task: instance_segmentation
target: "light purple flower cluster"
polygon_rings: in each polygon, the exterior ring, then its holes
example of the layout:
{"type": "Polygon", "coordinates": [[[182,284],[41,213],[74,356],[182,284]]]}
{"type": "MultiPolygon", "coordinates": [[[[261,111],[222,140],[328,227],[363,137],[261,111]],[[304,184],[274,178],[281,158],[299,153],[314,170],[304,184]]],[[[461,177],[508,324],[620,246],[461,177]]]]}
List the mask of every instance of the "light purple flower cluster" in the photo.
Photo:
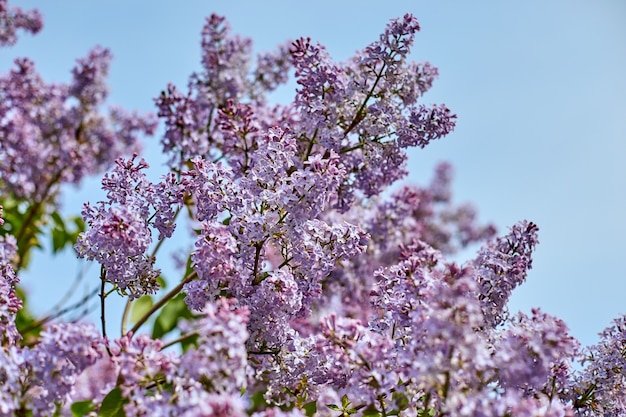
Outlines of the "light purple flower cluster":
{"type": "Polygon", "coordinates": [[[0,417],[20,415],[26,410],[31,410],[35,416],[53,416],[57,405],[68,401],[72,396],[77,377],[88,367],[95,363],[100,354],[97,347],[102,341],[94,325],[62,323],[51,326],[41,333],[38,344],[30,348],[8,343],[0,347],[0,377],[2,384],[0,391],[0,417]]]}
{"type": "Polygon", "coordinates": [[[22,29],[28,32],[35,34],[39,32],[43,26],[43,22],[42,17],[38,10],[23,11],[20,7],[9,7],[8,0],[0,0],[0,46],[9,46],[14,45],[17,41],[17,30],[22,29]]]}
{"type": "Polygon", "coordinates": [[[24,58],[15,61],[15,68],[5,75],[0,76],[0,134],[3,146],[3,156],[0,160],[0,191],[28,201],[41,202],[57,194],[59,184],[66,183],[78,184],[84,176],[98,173],[107,168],[120,156],[139,149],[138,137],[142,134],[153,134],[157,122],[152,118],[129,114],[120,109],[113,109],[108,117],[99,113],[107,95],[106,78],[111,57],[109,50],[97,47],[92,50],[87,57],[78,60],[72,72],[73,78],[71,84],[46,84],[38,74],[31,60],[24,58]]]}
{"type": "Polygon", "coordinates": [[[135,298],[147,293],[153,293],[159,288],[156,279],[161,272],[154,267],[155,258],[147,253],[152,241],[152,227],[159,231],[158,241],[172,236],[175,226],[173,206],[182,202],[182,192],[174,176],[166,176],[161,183],[155,184],[148,180],[142,170],[149,166],[143,159],[135,164],[135,157],[127,160],[120,159],[116,161],[116,167],[111,174],[106,174],[102,181],[102,187],[107,193],[108,202],[101,202],[95,207],[85,203],[82,214],[89,229],[85,232],[81,233],[75,246],[78,256],[97,261],[104,269],[106,280],[116,285],[120,292],[135,298]]]}
{"type": "Polygon", "coordinates": [[[626,315],[621,315],[608,327],[600,334],[601,339],[598,344],[585,349],[584,356],[582,363],[586,365],[575,386],[576,398],[576,404],[582,409],[590,413],[587,415],[600,416],[616,416],[625,415],[626,411],[626,315]]]}
{"type": "MultiPolygon", "coordinates": [[[[112,348],[112,357],[103,356],[96,365],[86,371],[85,376],[91,376],[90,390],[74,397],[102,402],[103,398],[119,388],[120,394],[128,401],[122,406],[126,416],[142,416],[156,415],[175,416],[246,416],[246,400],[240,394],[247,384],[247,353],[246,348],[248,311],[244,308],[236,308],[233,300],[222,299],[219,303],[207,303],[197,319],[182,326],[181,330],[198,336],[197,348],[192,348],[181,354],[163,351],[163,341],[150,338],[146,335],[125,336],[117,340],[112,348]]],[[[273,415],[279,411],[268,409],[266,415],[273,415]]]]}
{"type": "MultiPolygon", "coordinates": [[[[164,151],[170,155],[170,165],[181,170],[189,160],[200,157],[210,160],[231,152],[232,146],[246,153],[247,148],[245,135],[239,138],[223,137],[221,126],[230,115],[218,117],[222,109],[229,113],[228,107],[236,106],[238,112],[243,102],[249,101],[258,112],[269,112],[264,106],[265,94],[287,81],[290,64],[287,47],[280,47],[277,52],[260,55],[257,60],[255,69],[252,69],[252,40],[231,34],[230,26],[224,17],[213,14],[207,19],[202,31],[202,71],[192,74],[189,81],[187,93],[183,93],[173,85],[169,85],[155,101],[159,110],[158,115],[164,119],[166,131],[162,141],[164,151]],[[230,143],[234,139],[236,143],[230,143]]],[[[226,128],[227,132],[233,128],[226,128]]]]}
{"type": "Polygon", "coordinates": [[[499,238],[491,244],[482,248],[473,263],[481,290],[481,300],[483,313],[489,326],[494,327],[500,324],[505,320],[508,313],[506,306],[513,290],[525,280],[528,271],[532,266],[531,254],[538,242],[537,232],[539,228],[534,223],[523,221],[512,227],[510,233],[505,237],[499,238]]]}
{"type": "Polygon", "coordinates": [[[430,141],[444,136],[454,128],[456,117],[444,106],[427,107],[423,105],[415,105],[418,99],[431,85],[438,72],[428,64],[421,65],[407,64],[406,59],[419,26],[416,19],[410,15],[391,21],[378,41],[373,43],[344,65],[334,64],[323,46],[311,44],[310,39],[301,38],[294,43],[291,51],[299,87],[294,104],[299,113],[299,121],[294,128],[294,134],[302,139],[308,148],[307,155],[320,147],[346,154],[342,159],[348,174],[343,185],[346,200],[351,201],[353,192],[359,190],[369,197],[376,195],[393,182],[405,175],[406,154],[400,148],[418,145],[423,147],[430,141]]]}

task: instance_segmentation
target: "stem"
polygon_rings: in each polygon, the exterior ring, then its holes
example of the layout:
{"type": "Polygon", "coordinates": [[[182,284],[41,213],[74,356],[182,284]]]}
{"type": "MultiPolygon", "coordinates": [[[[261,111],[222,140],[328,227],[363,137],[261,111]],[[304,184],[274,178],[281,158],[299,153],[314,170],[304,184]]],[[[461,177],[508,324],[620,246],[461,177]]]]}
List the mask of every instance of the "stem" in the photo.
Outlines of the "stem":
{"type": "Polygon", "coordinates": [[[316,138],[318,133],[318,129],[317,127],[313,135],[313,136],[309,141],[308,147],[305,154],[303,159],[301,160],[305,161],[308,160],[309,156],[310,156],[313,149],[313,147],[316,142],[315,138],[316,138]]]}
{"type": "Polygon", "coordinates": [[[373,95],[374,90],[382,77],[383,72],[386,66],[384,61],[380,71],[377,75],[373,85],[360,107],[355,116],[352,122],[344,132],[344,135],[346,135],[355,128],[358,124],[364,117],[364,110],[366,105],[369,100],[373,95]]]}
{"type": "Polygon", "coordinates": [[[19,258],[16,267],[16,273],[21,269],[25,255],[30,248],[27,244],[32,236],[27,234],[27,231],[41,208],[48,198],[53,186],[58,182],[62,175],[63,170],[60,170],[51,180],[46,186],[41,198],[32,205],[30,205],[26,215],[25,221],[22,224],[20,229],[15,236],[18,247],[18,252],[19,258]]]}
{"type": "MultiPolygon", "coordinates": [[[[122,317],[121,326],[121,332],[123,336],[126,332],[127,323],[128,319],[134,299],[128,298],[126,303],[122,317]]],[[[150,256],[151,259],[155,259],[158,252],[165,240],[165,238],[159,239],[153,250],[150,256]]],[[[173,219],[175,221],[181,211],[182,207],[183,206],[179,206],[174,214],[173,219]]]]}
{"type": "Polygon", "coordinates": [[[161,351],[175,344],[191,338],[195,336],[199,336],[197,332],[192,332],[190,333],[184,334],[177,338],[172,340],[165,344],[161,347],[161,351]]]}
{"type": "Polygon", "coordinates": [[[101,306],[101,317],[102,335],[104,340],[106,344],[105,346],[108,354],[111,358],[113,356],[108,345],[106,333],[105,305],[105,300],[107,295],[105,293],[106,275],[106,271],[104,267],[105,266],[101,266],[101,272],[100,276],[101,282],[100,295],[101,303],[100,308],[101,306]]]}
{"type": "Polygon", "coordinates": [[[261,283],[262,282],[264,278],[262,275],[258,275],[258,270],[260,258],[261,251],[264,243],[266,241],[261,241],[254,244],[256,250],[254,262],[253,277],[254,277],[252,283],[253,285],[257,285],[261,283]]]}
{"type": "Polygon", "coordinates": [[[193,271],[186,277],[175,287],[169,292],[160,300],[152,306],[152,308],[141,317],[133,327],[132,329],[125,334],[131,337],[150,317],[153,314],[162,307],[170,300],[176,296],[182,289],[184,285],[197,277],[197,273],[193,271]]]}
{"type": "Polygon", "coordinates": [[[385,407],[384,399],[383,399],[382,395],[379,395],[378,398],[381,410],[381,417],[387,417],[387,413],[385,407]]]}

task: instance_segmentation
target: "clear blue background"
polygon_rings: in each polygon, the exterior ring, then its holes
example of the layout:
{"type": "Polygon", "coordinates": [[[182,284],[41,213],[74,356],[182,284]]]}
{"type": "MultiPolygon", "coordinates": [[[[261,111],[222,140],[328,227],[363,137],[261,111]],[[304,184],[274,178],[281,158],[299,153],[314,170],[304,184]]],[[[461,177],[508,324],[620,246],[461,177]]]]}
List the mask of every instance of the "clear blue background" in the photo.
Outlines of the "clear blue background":
{"type": "MultiPolygon", "coordinates": [[[[101,1],[65,0],[61,1],[18,1],[11,4],[41,10],[46,21],[42,33],[36,36],[23,35],[16,47],[0,50],[0,72],[8,71],[15,56],[30,56],[47,81],[69,82],[72,63],[97,44],[111,48],[115,57],[110,74],[110,102],[143,111],[155,111],[152,100],[170,81],[183,88],[191,71],[199,69],[199,36],[205,17],[215,11],[228,17],[234,32],[253,38],[258,51],[267,50],[286,40],[308,35],[325,45],[336,60],[343,60],[378,37],[388,20],[411,11],[423,26],[414,46],[413,59],[429,61],[440,68],[440,78],[424,100],[427,104],[445,102],[459,117],[456,131],[441,141],[411,153],[409,181],[427,182],[437,161],[448,160],[456,167],[455,200],[474,202],[483,221],[493,221],[502,231],[524,217],[540,225],[540,243],[528,281],[515,292],[511,308],[528,312],[535,306],[564,319],[584,345],[597,341],[597,334],[619,313],[626,313],[624,263],[626,248],[626,2],[619,1],[405,1],[161,1],[101,1]]],[[[38,256],[32,270],[22,274],[37,311],[43,312],[61,290],[57,281],[68,287],[76,274],[72,254],[54,261],[38,256]]],[[[71,191],[64,203],[65,211],[78,213],[84,200],[99,200],[98,179],[92,179],[80,190],[71,191]]],[[[162,161],[157,137],[146,144],[146,156],[158,176],[162,161]]],[[[97,281],[97,268],[92,267],[81,290],[97,281]]],[[[287,101],[291,93],[284,90],[276,99],[287,101]]]]}

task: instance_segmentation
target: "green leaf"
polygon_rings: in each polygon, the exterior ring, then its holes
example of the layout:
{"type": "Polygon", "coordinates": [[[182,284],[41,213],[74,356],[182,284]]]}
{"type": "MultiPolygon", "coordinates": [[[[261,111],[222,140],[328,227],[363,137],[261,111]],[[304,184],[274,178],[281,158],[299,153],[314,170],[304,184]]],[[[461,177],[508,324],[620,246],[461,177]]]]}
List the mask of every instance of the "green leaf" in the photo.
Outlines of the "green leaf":
{"type": "MultiPolygon", "coordinates": [[[[362,413],[363,417],[368,417],[379,416],[381,415],[380,411],[378,411],[376,407],[372,405],[370,405],[362,411],[362,413]]],[[[388,413],[387,413],[387,415],[393,415],[388,413]]]]}
{"type": "Polygon", "coordinates": [[[342,409],[338,406],[334,404],[327,404],[327,407],[331,409],[331,410],[338,411],[342,411],[342,409]]]}
{"type": "Polygon", "coordinates": [[[145,295],[134,301],[130,319],[132,323],[135,323],[147,313],[153,305],[153,300],[151,295],[145,295]]]}
{"type": "Polygon", "coordinates": [[[159,284],[159,288],[162,289],[168,288],[167,287],[167,283],[163,276],[161,275],[160,274],[157,278],[157,283],[159,284]]]}
{"type": "Polygon", "coordinates": [[[53,228],[51,232],[52,243],[52,247],[53,253],[56,253],[63,249],[66,245],[68,240],[68,236],[65,231],[57,228],[53,228]]]}
{"type": "Polygon", "coordinates": [[[87,400],[75,402],[71,405],[70,409],[74,417],[81,417],[86,416],[89,412],[94,411],[94,407],[93,400],[87,400]]]}
{"type": "Polygon", "coordinates": [[[153,340],[159,338],[175,329],[178,323],[181,318],[191,319],[193,315],[188,309],[184,301],[185,294],[179,294],[168,302],[165,305],[156,319],[154,325],[152,336],[153,340]]]}
{"type": "Polygon", "coordinates": [[[65,229],[65,224],[60,214],[56,211],[55,211],[50,214],[51,218],[56,226],[62,229],[65,229]]]}
{"type": "Polygon", "coordinates": [[[112,391],[111,390],[103,400],[100,410],[98,414],[99,417],[125,417],[123,406],[125,401],[122,396],[121,388],[116,387],[112,391]]]}
{"type": "Polygon", "coordinates": [[[302,408],[303,408],[307,417],[311,417],[317,412],[316,401],[311,401],[311,402],[304,404],[302,408]]]}

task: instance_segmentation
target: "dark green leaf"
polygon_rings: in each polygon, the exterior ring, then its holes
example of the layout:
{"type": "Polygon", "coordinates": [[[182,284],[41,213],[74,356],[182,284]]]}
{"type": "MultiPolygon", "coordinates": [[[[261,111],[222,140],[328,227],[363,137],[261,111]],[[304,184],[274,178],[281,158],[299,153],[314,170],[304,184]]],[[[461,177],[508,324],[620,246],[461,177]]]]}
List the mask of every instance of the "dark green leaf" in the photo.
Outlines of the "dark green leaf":
{"type": "Polygon", "coordinates": [[[93,400],[87,400],[75,402],[71,405],[70,409],[74,417],[82,417],[86,415],[90,412],[94,410],[93,400]]]}
{"type": "Polygon", "coordinates": [[[312,401],[310,402],[303,405],[305,406],[302,407],[305,412],[306,416],[311,417],[317,412],[316,401],[312,401]]]}
{"type": "Polygon", "coordinates": [[[165,305],[156,319],[154,325],[152,336],[154,339],[159,338],[173,330],[176,326],[181,318],[185,318],[189,319],[193,317],[191,313],[188,309],[184,301],[184,294],[179,294],[167,303],[165,305]]]}
{"type": "Polygon", "coordinates": [[[123,409],[124,401],[121,390],[121,389],[117,387],[110,391],[107,395],[103,400],[100,410],[98,414],[99,417],[126,417],[123,409]]]}

